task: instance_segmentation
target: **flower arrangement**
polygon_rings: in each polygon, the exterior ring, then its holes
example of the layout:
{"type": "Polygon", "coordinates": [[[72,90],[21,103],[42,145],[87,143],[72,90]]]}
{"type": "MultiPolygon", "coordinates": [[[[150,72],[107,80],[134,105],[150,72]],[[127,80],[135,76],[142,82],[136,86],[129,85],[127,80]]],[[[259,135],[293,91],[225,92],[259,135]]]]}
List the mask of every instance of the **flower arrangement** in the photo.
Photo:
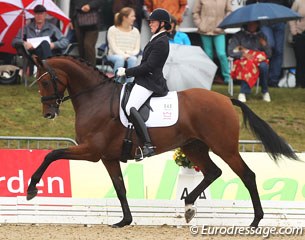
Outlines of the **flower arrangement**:
{"type": "Polygon", "coordinates": [[[191,169],[193,168],[197,171],[198,171],[198,167],[195,166],[186,156],[182,151],[181,148],[177,148],[174,153],[174,156],[173,156],[175,163],[179,166],[180,166],[191,169]]]}

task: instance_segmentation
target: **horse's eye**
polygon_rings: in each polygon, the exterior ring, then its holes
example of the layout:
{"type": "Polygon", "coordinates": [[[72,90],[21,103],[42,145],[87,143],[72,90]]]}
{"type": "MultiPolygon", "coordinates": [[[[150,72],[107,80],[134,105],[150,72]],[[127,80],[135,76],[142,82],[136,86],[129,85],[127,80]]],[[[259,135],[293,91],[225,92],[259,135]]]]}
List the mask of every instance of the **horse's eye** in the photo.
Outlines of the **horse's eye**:
{"type": "Polygon", "coordinates": [[[43,87],[48,87],[49,83],[49,81],[43,81],[41,82],[43,87]]]}

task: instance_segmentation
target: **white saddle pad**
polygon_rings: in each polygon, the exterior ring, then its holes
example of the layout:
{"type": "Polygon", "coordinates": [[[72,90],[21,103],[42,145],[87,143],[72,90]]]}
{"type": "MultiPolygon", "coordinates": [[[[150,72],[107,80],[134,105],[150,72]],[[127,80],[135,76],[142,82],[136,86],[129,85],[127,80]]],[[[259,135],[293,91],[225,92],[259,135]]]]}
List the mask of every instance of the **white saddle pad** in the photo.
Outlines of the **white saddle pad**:
{"type": "MultiPolygon", "coordinates": [[[[178,118],[178,99],[176,90],[171,92],[169,92],[166,96],[162,97],[152,97],[150,101],[150,105],[153,111],[150,111],[149,117],[147,121],[146,122],[146,126],[149,127],[165,127],[173,125],[177,122],[178,118]]],[[[126,127],[130,124],[120,104],[120,119],[123,125],[126,127]]],[[[125,88],[125,85],[124,85],[121,91],[120,98],[120,103],[122,100],[125,88]]]]}

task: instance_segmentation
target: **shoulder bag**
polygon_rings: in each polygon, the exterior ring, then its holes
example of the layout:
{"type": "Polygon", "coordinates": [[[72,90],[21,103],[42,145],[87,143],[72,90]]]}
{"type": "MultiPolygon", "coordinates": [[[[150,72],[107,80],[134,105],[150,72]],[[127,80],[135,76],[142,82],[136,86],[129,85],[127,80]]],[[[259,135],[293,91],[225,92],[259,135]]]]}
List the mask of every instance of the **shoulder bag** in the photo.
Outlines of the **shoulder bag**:
{"type": "Polygon", "coordinates": [[[94,26],[98,24],[99,18],[98,11],[92,10],[94,11],[86,12],[77,12],[76,17],[77,22],[80,28],[81,27],[87,27],[94,26]]]}

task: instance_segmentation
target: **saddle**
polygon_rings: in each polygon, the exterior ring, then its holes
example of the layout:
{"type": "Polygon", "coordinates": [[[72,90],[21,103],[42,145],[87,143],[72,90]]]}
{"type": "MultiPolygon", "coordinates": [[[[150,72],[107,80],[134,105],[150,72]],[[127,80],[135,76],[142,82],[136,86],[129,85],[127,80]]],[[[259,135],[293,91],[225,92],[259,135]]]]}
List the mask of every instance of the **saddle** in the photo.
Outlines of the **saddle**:
{"type": "MultiPolygon", "coordinates": [[[[156,97],[152,96],[153,97],[148,98],[138,111],[146,124],[147,127],[166,127],[174,125],[178,119],[178,101],[177,92],[170,92],[165,96],[160,96],[156,97]]],[[[121,100],[120,109],[120,119],[123,125],[127,128],[125,138],[123,139],[123,143],[121,157],[121,162],[127,162],[128,159],[133,159],[131,152],[133,144],[132,141],[132,134],[134,129],[128,116],[125,109],[134,83],[125,83],[122,89],[120,102],[121,100]]]]}

